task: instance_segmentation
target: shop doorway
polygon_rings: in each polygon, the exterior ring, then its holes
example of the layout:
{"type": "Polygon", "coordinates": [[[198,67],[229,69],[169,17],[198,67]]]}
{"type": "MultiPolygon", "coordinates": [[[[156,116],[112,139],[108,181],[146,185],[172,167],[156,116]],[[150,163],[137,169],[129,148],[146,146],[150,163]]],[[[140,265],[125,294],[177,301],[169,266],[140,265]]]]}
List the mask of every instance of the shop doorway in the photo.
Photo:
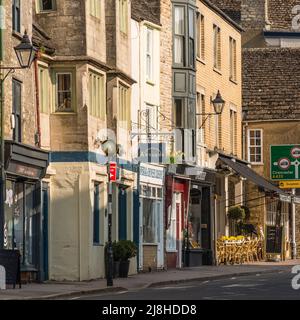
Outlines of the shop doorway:
{"type": "Polygon", "coordinates": [[[127,191],[125,186],[119,186],[118,207],[119,216],[118,219],[118,234],[119,240],[127,240],[127,191]]]}
{"type": "Polygon", "coordinates": [[[43,250],[42,251],[42,255],[43,273],[42,280],[45,281],[49,279],[49,261],[48,240],[49,233],[48,229],[49,207],[49,193],[48,184],[43,184],[42,193],[42,231],[43,229],[42,246],[43,250]]]}

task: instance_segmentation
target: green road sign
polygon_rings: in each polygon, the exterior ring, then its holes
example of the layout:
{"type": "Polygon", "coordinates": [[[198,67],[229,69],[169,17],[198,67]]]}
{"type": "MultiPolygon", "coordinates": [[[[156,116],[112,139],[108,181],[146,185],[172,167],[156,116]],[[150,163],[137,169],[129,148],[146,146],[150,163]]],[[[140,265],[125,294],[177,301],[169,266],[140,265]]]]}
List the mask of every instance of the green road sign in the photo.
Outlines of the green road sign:
{"type": "Polygon", "coordinates": [[[270,176],[272,180],[282,181],[287,180],[295,180],[300,179],[300,172],[299,168],[300,164],[300,145],[273,145],[270,147],[271,159],[270,167],[271,173],[270,171],[270,176]]]}

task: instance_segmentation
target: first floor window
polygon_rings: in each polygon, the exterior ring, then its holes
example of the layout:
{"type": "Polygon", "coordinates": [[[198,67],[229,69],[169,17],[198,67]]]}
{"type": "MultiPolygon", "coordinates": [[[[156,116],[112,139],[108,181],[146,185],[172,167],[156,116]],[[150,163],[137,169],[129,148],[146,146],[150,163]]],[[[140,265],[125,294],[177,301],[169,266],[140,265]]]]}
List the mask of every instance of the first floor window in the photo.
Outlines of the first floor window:
{"type": "Polygon", "coordinates": [[[39,95],[41,111],[43,113],[48,113],[49,109],[49,74],[48,69],[43,67],[39,67],[39,95]]]}
{"type": "Polygon", "coordinates": [[[100,185],[99,183],[95,183],[94,186],[94,199],[93,218],[93,243],[95,244],[99,244],[100,242],[100,185]]]}
{"type": "Polygon", "coordinates": [[[146,80],[149,81],[153,80],[153,30],[149,28],[147,28],[147,36],[146,55],[146,80]]]}
{"type": "Polygon", "coordinates": [[[12,23],[13,31],[15,31],[19,33],[21,32],[21,12],[20,0],[13,0],[12,3],[12,23]]]}
{"type": "Polygon", "coordinates": [[[56,10],[56,0],[39,0],[40,2],[40,11],[51,11],[56,10]]]}
{"type": "Polygon", "coordinates": [[[55,111],[58,112],[68,112],[73,111],[72,101],[74,92],[73,91],[73,84],[72,73],[70,72],[57,72],[56,75],[56,106],[55,111]]]}
{"type": "Polygon", "coordinates": [[[248,161],[253,164],[258,163],[262,163],[262,129],[249,129],[248,134],[248,161]]]}
{"type": "Polygon", "coordinates": [[[235,155],[236,155],[237,151],[237,112],[233,110],[230,110],[230,135],[231,153],[235,155]]]}
{"type": "Polygon", "coordinates": [[[98,18],[102,17],[101,16],[101,0],[90,0],[90,14],[98,18]]]}
{"type": "Polygon", "coordinates": [[[89,88],[90,110],[90,114],[95,117],[105,120],[106,114],[105,92],[105,79],[103,75],[94,72],[90,72],[89,75],[89,88]]]}
{"type": "Polygon", "coordinates": [[[126,128],[128,128],[129,124],[130,116],[130,112],[129,90],[128,88],[122,85],[119,85],[119,100],[118,115],[118,119],[121,123],[121,127],[126,128]]]}

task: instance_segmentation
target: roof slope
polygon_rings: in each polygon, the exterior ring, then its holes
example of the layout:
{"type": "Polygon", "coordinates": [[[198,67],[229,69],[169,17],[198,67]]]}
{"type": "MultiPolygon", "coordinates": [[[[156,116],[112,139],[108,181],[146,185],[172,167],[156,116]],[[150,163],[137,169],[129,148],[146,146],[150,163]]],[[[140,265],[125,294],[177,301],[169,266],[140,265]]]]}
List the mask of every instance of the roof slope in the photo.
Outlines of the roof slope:
{"type": "Polygon", "coordinates": [[[245,120],[264,120],[287,119],[300,119],[300,74],[298,71],[300,68],[300,48],[262,48],[258,49],[243,49],[243,108],[245,120]]]}

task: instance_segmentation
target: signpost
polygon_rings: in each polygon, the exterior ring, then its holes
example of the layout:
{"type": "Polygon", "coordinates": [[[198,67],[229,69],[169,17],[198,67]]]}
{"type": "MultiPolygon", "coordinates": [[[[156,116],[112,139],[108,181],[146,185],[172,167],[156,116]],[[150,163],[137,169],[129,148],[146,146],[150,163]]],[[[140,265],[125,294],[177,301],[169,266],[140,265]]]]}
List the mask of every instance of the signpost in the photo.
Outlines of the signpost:
{"type": "MultiPolygon", "coordinates": [[[[291,241],[292,253],[292,258],[296,258],[296,240],[295,209],[295,205],[298,199],[295,199],[295,189],[300,188],[300,174],[299,170],[300,164],[300,145],[270,145],[270,154],[271,158],[270,165],[270,175],[271,179],[275,181],[279,181],[279,187],[283,189],[292,189],[293,196],[292,209],[291,221],[292,227],[292,237],[291,241]]],[[[276,241],[279,241],[280,236],[279,227],[279,212],[278,214],[278,222],[276,218],[276,241]]],[[[292,197],[280,195],[280,201],[292,202],[288,199],[292,197]]]]}
{"type": "Polygon", "coordinates": [[[270,176],[272,180],[277,181],[285,181],[296,180],[300,179],[300,174],[299,170],[300,162],[300,145],[271,145],[270,150],[271,148],[270,176]]]}

